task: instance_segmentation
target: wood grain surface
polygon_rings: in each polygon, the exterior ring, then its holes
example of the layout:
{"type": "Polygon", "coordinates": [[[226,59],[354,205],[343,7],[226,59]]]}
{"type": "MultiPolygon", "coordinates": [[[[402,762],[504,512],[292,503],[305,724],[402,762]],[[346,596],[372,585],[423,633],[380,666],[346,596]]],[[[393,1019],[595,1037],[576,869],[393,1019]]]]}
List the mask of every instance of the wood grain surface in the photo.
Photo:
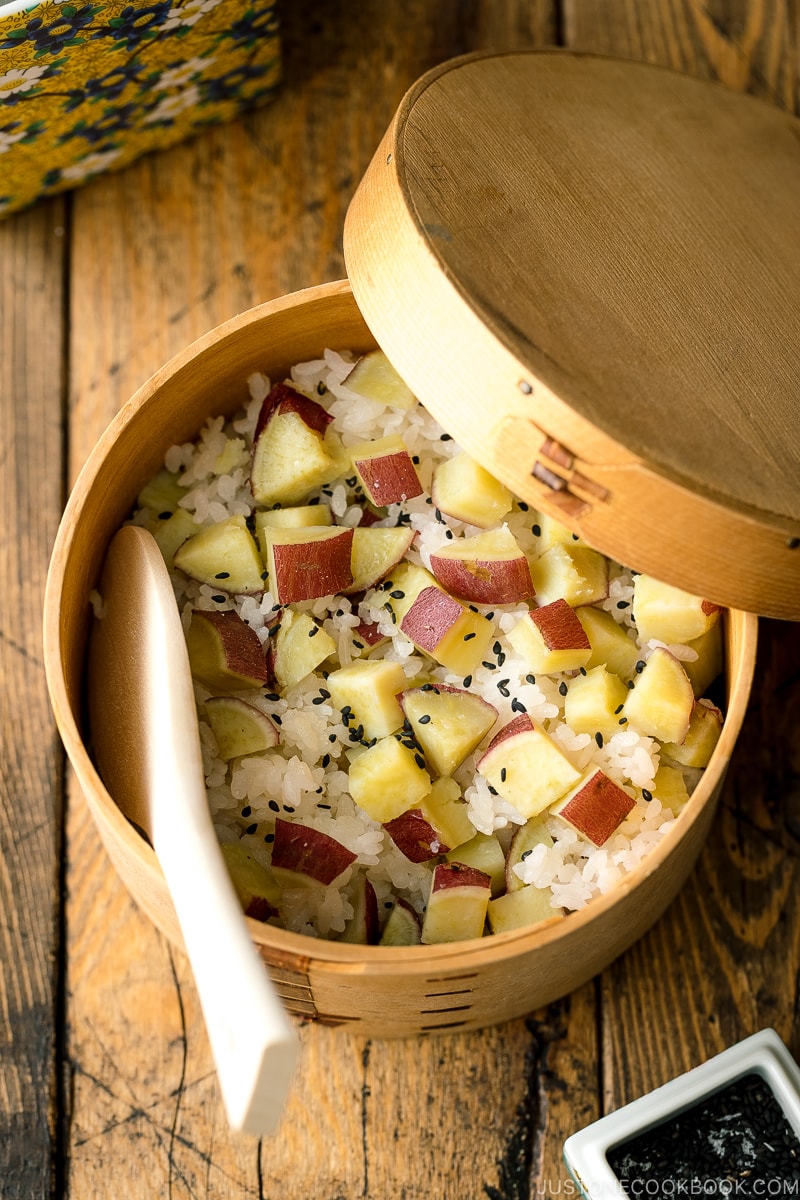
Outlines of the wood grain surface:
{"type": "Polygon", "coordinates": [[[189,967],[135,908],[111,869],[79,792],[65,772],[45,692],[38,625],[48,555],[68,486],[114,412],[153,371],[196,336],[256,302],[343,275],[342,232],[347,202],[407,87],[428,67],[469,50],[557,44],[671,66],[745,90],[798,111],[798,0],[575,0],[529,3],[519,0],[289,0],[283,5],[284,85],[272,106],[0,224],[0,350],[3,530],[0,544],[2,715],[0,807],[0,1196],[5,1200],[250,1196],[265,1200],[405,1200],[471,1197],[510,1200],[569,1193],[560,1148],[567,1134],[769,1023],[798,1055],[800,764],[800,640],[798,627],[764,621],[757,682],[713,834],[688,885],[653,931],[593,982],[543,1011],[487,1031],[410,1042],[357,1039],[309,1024],[302,1027],[303,1065],[280,1133],[261,1142],[227,1132],[189,967]]]}

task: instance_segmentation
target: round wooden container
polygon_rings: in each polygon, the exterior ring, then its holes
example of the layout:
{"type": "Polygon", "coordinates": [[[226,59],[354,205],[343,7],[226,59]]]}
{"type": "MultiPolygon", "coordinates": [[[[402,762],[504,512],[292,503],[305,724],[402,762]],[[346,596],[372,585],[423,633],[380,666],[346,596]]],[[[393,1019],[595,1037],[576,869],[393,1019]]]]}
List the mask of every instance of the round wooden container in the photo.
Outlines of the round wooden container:
{"type": "MultiPolygon", "coordinates": [[[[63,740],[109,855],[131,894],[167,937],[180,944],[176,919],[154,853],[122,816],[94,768],[84,713],[84,661],[91,616],[89,594],[97,582],[106,547],[170,445],[191,439],[209,415],[236,411],[247,398],[246,378],[256,370],[278,379],[292,363],[319,356],[326,346],[364,351],[380,343],[436,416],[478,457],[526,500],[565,521],[606,552],[730,606],[740,587],[725,569],[730,551],[713,552],[710,589],[703,586],[702,559],[731,521],[757,550],[758,578],[770,571],[772,604],[760,604],[765,587],[740,565],[746,608],[798,616],[797,579],[783,580],[799,525],[796,507],[787,511],[773,486],[766,514],[755,512],[750,482],[726,504],[717,472],[713,488],[689,487],[701,453],[682,475],[658,450],[648,455],[638,432],[625,449],[595,403],[600,392],[632,387],[645,377],[640,354],[607,356],[593,387],[587,362],[570,372],[564,341],[539,337],[537,302],[529,305],[526,323],[502,280],[522,278],[518,269],[464,272],[467,244],[505,243],[510,220],[492,224],[499,213],[531,214],[522,184],[500,180],[497,154],[487,154],[497,129],[481,125],[487,104],[532,103],[530,87],[542,64],[563,63],[554,74],[546,64],[544,92],[534,102],[555,121],[565,102],[557,80],[577,105],[573,67],[589,63],[580,96],[625,94],[624,77],[611,88],[602,61],[567,55],[514,55],[464,60],[433,73],[412,90],[353,203],[346,233],[348,266],[359,301],[347,281],[328,284],[259,306],[214,330],[170,362],[133,397],[99,442],[73,490],[54,548],[45,603],[45,658],[52,701],[63,740]],[[454,185],[431,148],[431,128],[449,113],[463,136],[458,154],[488,165],[459,222],[454,218],[454,185]],[[700,550],[685,538],[692,496],[696,497],[700,550]],[[448,219],[437,225],[426,206],[433,191],[444,201],[448,219]],[[383,249],[393,237],[402,254],[393,277],[383,249]],[[711,540],[699,527],[711,512],[723,515],[711,540]],[[471,95],[477,120],[464,122],[471,95]],[[480,71],[461,88],[461,71],[480,71]]],[[[402,948],[358,946],[300,936],[250,920],[251,935],[290,1011],[373,1036],[395,1036],[471,1028],[519,1016],[574,989],[610,963],[653,923],[679,891],[709,832],[721,783],[745,713],[755,662],[757,617],[734,606],[725,614],[727,705],[723,733],[703,778],[670,833],[633,873],[582,911],[524,930],[456,944],[402,948]]],[[[666,91],[677,119],[693,128],[701,99],[677,77],[652,69],[651,101],[666,91]]],[[[663,375],[666,421],[677,421],[672,358],[663,375]]],[[[536,150],[510,125],[525,178],[536,150]]],[[[755,438],[756,449],[782,437],[787,398],[776,426],[755,438]]],[[[639,200],[622,211],[623,224],[650,218],[639,200]]],[[[666,328],[672,295],[664,313],[652,305],[657,335],[666,328]]],[[[567,275],[564,304],[573,313],[576,300],[567,275]]],[[[659,396],[659,381],[647,375],[647,397],[659,396]]],[[[621,315],[625,309],[608,292],[605,300],[621,315]]],[[[789,450],[763,452],[796,455],[796,437],[789,450]]],[[[746,393],[734,390],[740,412],[746,393]]],[[[517,238],[515,263],[525,249],[517,238]]]]}

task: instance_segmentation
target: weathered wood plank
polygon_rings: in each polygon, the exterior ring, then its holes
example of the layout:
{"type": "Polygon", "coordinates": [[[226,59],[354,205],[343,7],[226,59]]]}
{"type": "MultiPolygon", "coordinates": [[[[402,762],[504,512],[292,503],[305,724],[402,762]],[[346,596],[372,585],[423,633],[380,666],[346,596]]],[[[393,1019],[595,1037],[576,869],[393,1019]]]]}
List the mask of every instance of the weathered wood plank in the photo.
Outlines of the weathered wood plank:
{"type": "Polygon", "coordinates": [[[0,593],[3,597],[0,639],[0,674],[4,695],[0,716],[0,1097],[0,1192],[10,1200],[20,1200],[49,1195],[55,1160],[56,1014],[59,998],[59,829],[62,756],[46,694],[40,631],[46,564],[61,510],[62,488],[64,364],[62,315],[65,271],[64,201],[45,204],[0,225],[0,445],[2,449],[0,503],[3,519],[0,541],[0,593]]]}
{"type": "MultiPolygon", "coordinates": [[[[303,1063],[283,1131],[259,1144],[226,1131],[188,966],[135,910],[111,872],[84,809],[74,796],[69,821],[70,1026],[69,1063],[71,1072],[70,1195],[107,1196],[109,1172],[126,1179],[127,1195],[317,1197],[482,1195],[509,1200],[562,1189],[561,1140],[598,1114],[601,1071],[605,1107],[614,1107],[730,1041],[774,999],[784,1009],[789,983],[771,992],[760,956],[766,945],[770,964],[796,960],[794,920],[775,916],[793,875],[769,857],[769,880],[757,882],[764,849],[776,835],[768,821],[752,852],[737,812],[739,788],[758,768],[747,745],[727,790],[721,820],[736,822],[736,876],[709,850],[689,889],[653,934],[602,977],[602,1061],[594,984],[527,1020],[494,1030],[419,1043],[367,1042],[308,1025],[302,1029],[303,1063]],[[718,925],[746,928],[753,994],[737,977],[736,942],[723,955],[718,925]],[[749,882],[733,905],[725,893],[744,865],[749,882]],[[749,916],[751,899],[762,886],[764,920],[749,916]],[[672,1041],[657,1032],[668,1021],[672,1041]]],[[[364,6],[348,0],[327,12],[301,4],[287,6],[287,85],[274,107],[88,187],[76,200],[72,391],[72,474],[119,405],[164,359],[215,323],[262,299],[342,274],[341,227],[349,196],[403,91],[428,65],[473,48],[553,42],[557,29],[550,7],[518,3],[410,4],[364,6]]],[[[566,6],[563,28],[575,46],[674,64],[699,74],[721,72],[729,57],[700,19],[711,10],[687,4],[580,3],[566,6]]],[[[755,72],[776,58],[775,43],[765,39],[755,72]]],[[[781,67],[774,67],[774,89],[786,89],[781,67]]]]}

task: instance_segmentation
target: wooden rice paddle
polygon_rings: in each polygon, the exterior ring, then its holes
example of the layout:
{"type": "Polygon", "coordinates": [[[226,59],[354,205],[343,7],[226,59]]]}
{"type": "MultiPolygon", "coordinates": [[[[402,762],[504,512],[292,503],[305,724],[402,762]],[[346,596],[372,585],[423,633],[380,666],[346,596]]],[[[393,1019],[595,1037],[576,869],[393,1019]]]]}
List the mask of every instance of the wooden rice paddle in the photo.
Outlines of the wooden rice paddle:
{"type": "Polygon", "coordinates": [[[93,623],[89,657],[89,715],[97,764],[106,786],[123,813],[149,836],[167,882],[197,986],[228,1117],[232,1128],[259,1135],[273,1131],[282,1113],[297,1054],[296,1035],[247,932],[244,916],[221,854],[208,810],[192,681],[178,610],[165,564],[152,535],[137,527],[124,527],[112,538],[101,579],[102,617],[93,623]]]}

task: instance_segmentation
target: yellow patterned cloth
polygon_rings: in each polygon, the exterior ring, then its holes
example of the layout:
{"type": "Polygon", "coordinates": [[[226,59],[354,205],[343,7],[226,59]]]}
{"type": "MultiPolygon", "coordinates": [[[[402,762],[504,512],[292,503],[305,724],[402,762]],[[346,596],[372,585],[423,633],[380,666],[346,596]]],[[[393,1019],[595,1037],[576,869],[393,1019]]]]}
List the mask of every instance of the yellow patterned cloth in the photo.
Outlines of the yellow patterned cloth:
{"type": "Polygon", "coordinates": [[[19,210],[40,197],[73,188],[102,171],[121,168],[146,152],[173,144],[204,126],[224,120],[271,97],[280,77],[280,44],[274,0],[132,0],[108,0],[95,3],[44,1],[13,12],[0,8],[0,216],[19,210]]]}

